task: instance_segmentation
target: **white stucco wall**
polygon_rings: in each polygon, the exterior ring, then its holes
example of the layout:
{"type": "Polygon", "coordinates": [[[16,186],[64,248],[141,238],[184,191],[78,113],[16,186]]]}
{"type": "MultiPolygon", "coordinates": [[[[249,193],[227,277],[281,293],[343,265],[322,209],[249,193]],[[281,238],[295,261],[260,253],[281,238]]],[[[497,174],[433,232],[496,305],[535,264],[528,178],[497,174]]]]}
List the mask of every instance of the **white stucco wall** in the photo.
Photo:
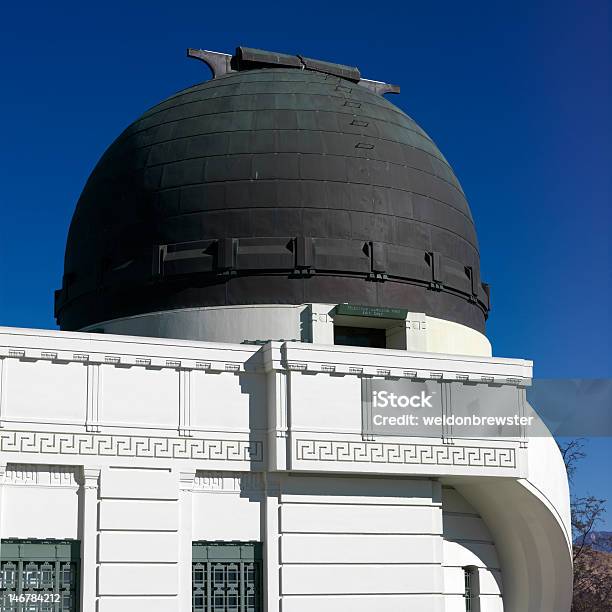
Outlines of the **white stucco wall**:
{"type": "Polygon", "coordinates": [[[447,611],[458,607],[462,564],[477,565],[483,589],[481,612],[507,612],[566,611],[571,577],[571,558],[566,538],[567,482],[551,444],[522,439],[472,440],[425,438],[364,439],[361,428],[361,376],[402,377],[508,381],[531,378],[531,362],[519,360],[280,342],[259,346],[5,328],[0,330],[0,538],[79,538],[82,546],[82,609],[106,612],[189,610],[191,594],[191,545],[194,540],[255,540],[264,542],[266,611],[339,610],[396,610],[407,605],[417,609],[447,611]]]}
{"type": "Polygon", "coordinates": [[[279,504],[280,518],[280,550],[282,610],[292,612],[305,612],[315,609],[325,612],[343,610],[391,612],[400,609],[444,610],[442,556],[442,516],[439,484],[428,480],[372,478],[302,477],[288,477],[282,481],[279,504]]]}
{"type": "Polygon", "coordinates": [[[464,497],[453,488],[446,486],[442,488],[443,514],[443,534],[444,542],[443,557],[446,612],[465,612],[464,585],[464,568],[473,567],[478,574],[477,578],[480,609],[474,612],[500,612],[504,611],[503,600],[503,584],[501,568],[494,540],[485,522],[474,507],[466,501],[464,497]]]}

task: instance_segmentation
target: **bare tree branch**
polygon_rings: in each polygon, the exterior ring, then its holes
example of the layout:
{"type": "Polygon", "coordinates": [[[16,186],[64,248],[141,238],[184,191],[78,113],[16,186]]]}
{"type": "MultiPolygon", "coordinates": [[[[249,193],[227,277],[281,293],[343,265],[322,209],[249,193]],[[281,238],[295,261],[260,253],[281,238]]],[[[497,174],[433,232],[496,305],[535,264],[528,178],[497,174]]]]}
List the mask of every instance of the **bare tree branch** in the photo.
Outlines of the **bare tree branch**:
{"type": "MultiPolygon", "coordinates": [[[[571,520],[573,544],[573,577],[574,578],[572,612],[612,612],[612,555],[608,552],[612,543],[612,536],[599,534],[594,540],[595,529],[601,522],[606,511],[606,500],[590,495],[577,498],[572,495],[571,508],[571,520]],[[599,551],[595,548],[594,544],[598,545],[599,551]]],[[[579,462],[586,456],[584,439],[577,439],[558,445],[565,463],[569,481],[573,484],[579,462]]]]}

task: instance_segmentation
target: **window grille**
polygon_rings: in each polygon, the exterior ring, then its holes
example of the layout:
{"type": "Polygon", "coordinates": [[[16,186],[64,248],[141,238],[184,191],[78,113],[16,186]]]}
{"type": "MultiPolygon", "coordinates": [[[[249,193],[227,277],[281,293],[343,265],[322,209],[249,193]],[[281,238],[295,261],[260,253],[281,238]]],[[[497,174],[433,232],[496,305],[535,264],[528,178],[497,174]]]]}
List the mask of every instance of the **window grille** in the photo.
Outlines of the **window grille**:
{"type": "Polygon", "coordinates": [[[192,612],[262,612],[262,564],[261,543],[249,542],[194,542],[192,550],[192,612]]]}
{"type": "Polygon", "coordinates": [[[476,568],[470,567],[464,567],[464,588],[465,608],[466,612],[477,612],[476,604],[478,595],[477,591],[476,578],[475,576],[476,568]]]}
{"type": "Polygon", "coordinates": [[[0,609],[4,612],[78,612],[78,598],[80,545],[79,541],[36,540],[3,540],[0,544],[0,609]]]}

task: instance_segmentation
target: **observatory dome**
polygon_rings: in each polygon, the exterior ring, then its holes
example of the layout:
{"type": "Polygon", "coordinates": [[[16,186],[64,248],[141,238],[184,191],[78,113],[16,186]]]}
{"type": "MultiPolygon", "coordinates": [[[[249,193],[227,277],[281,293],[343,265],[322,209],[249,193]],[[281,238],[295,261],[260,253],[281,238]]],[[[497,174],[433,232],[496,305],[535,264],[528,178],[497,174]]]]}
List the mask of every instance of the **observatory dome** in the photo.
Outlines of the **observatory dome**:
{"type": "Polygon", "coordinates": [[[381,95],[393,87],[362,79],[356,68],[240,48],[233,57],[201,52],[215,73],[213,79],[183,90],[148,110],[121,133],[97,163],[79,199],[69,230],[62,287],[56,294],[56,316],[62,329],[75,330],[103,321],[150,312],[185,308],[251,304],[356,303],[368,306],[401,307],[483,331],[489,306],[488,287],[480,281],[478,247],[474,224],[466,198],[453,171],[430,137],[404,112],[381,95]]]}

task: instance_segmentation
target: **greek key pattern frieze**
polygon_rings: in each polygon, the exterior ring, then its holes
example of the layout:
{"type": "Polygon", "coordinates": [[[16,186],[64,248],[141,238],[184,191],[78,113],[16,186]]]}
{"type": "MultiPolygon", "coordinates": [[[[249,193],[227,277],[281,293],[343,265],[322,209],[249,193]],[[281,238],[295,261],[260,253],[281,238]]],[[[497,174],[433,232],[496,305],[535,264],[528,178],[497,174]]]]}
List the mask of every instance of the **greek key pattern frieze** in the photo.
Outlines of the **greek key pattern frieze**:
{"type": "Polygon", "coordinates": [[[188,439],[118,435],[108,435],[38,432],[12,431],[1,431],[0,436],[0,452],[35,453],[69,455],[92,455],[126,457],[140,457],[174,459],[183,459],[219,461],[242,461],[261,462],[263,457],[263,446],[261,441],[217,439],[188,439]]]}
{"type": "Polygon", "coordinates": [[[453,446],[442,446],[426,444],[317,440],[297,439],[296,444],[296,459],[302,461],[321,461],[426,465],[506,468],[517,468],[515,448],[501,447],[453,446]]]}

